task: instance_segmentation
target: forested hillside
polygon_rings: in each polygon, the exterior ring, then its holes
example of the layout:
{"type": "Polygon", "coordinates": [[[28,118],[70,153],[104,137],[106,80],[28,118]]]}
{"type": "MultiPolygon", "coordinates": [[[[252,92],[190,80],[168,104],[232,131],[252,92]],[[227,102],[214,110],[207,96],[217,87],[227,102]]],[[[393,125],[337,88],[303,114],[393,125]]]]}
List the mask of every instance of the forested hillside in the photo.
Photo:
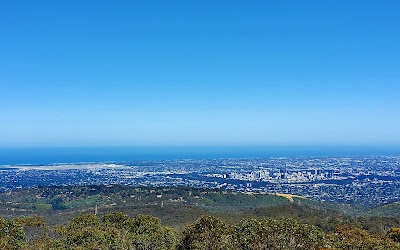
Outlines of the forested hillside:
{"type": "Polygon", "coordinates": [[[254,249],[302,249],[306,250],[327,249],[400,249],[400,231],[396,228],[389,230],[385,235],[369,233],[362,229],[349,224],[338,225],[333,232],[325,232],[317,226],[300,223],[293,219],[245,219],[233,225],[213,216],[203,216],[194,222],[185,226],[182,230],[176,230],[162,225],[159,218],[148,215],[138,215],[132,218],[122,212],[113,212],[100,217],[93,214],[82,215],[75,217],[65,225],[50,228],[41,217],[19,218],[12,220],[0,218],[0,249],[11,249],[15,250],[22,249],[111,249],[139,249],[143,250],[168,249],[254,249]]]}
{"type": "Polygon", "coordinates": [[[366,210],[339,204],[321,203],[302,197],[294,197],[287,195],[236,193],[211,189],[198,189],[183,187],[166,187],[160,188],[116,186],[99,186],[42,187],[31,189],[21,189],[0,194],[0,249],[231,249],[399,249],[400,233],[400,219],[397,209],[397,203],[366,210]]]}
{"type": "Polygon", "coordinates": [[[230,223],[238,223],[241,219],[252,218],[294,218],[300,222],[318,226],[324,230],[332,230],[338,225],[344,223],[350,223],[374,233],[385,233],[389,228],[400,227],[400,211],[397,203],[390,204],[370,209],[354,207],[347,205],[317,202],[307,198],[267,194],[258,194],[229,192],[217,189],[200,189],[185,187],[135,187],[116,185],[109,186],[101,185],[89,186],[43,187],[28,189],[21,189],[0,193],[0,215],[7,218],[42,216],[50,226],[67,224],[73,217],[83,214],[96,212],[100,215],[117,211],[123,212],[133,217],[139,214],[149,214],[161,219],[165,225],[179,229],[192,222],[204,214],[212,215],[225,220],[230,223]]]}

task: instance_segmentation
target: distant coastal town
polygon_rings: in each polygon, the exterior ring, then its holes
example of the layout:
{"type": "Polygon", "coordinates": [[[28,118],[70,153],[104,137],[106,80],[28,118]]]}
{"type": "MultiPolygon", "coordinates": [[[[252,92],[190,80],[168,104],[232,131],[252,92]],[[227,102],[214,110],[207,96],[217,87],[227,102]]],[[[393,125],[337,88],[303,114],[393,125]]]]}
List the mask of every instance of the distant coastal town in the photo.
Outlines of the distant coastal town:
{"type": "Polygon", "coordinates": [[[0,167],[0,191],[7,192],[17,189],[44,186],[90,185],[98,184],[113,185],[117,184],[133,186],[151,186],[155,187],[170,186],[186,186],[204,188],[215,188],[247,193],[269,193],[292,194],[327,202],[338,202],[348,204],[375,206],[400,200],[400,157],[377,156],[373,157],[323,157],[313,158],[303,157],[291,158],[287,157],[275,158],[223,159],[154,160],[150,161],[118,162],[36,165],[21,165],[17,166],[9,165],[0,167]]]}

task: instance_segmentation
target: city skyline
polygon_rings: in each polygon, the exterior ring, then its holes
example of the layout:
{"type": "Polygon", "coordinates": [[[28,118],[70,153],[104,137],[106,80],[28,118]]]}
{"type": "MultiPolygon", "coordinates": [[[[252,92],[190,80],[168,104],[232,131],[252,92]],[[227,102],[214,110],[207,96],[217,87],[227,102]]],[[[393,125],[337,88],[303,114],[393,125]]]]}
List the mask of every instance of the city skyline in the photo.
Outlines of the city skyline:
{"type": "Polygon", "coordinates": [[[336,1],[332,2],[310,1],[256,1],[249,3],[238,1],[168,1],[131,2],[81,1],[56,2],[40,1],[2,2],[0,10],[0,112],[0,147],[89,146],[190,146],[337,145],[400,146],[400,118],[398,114],[400,86],[400,32],[400,4],[396,1],[336,1]]]}

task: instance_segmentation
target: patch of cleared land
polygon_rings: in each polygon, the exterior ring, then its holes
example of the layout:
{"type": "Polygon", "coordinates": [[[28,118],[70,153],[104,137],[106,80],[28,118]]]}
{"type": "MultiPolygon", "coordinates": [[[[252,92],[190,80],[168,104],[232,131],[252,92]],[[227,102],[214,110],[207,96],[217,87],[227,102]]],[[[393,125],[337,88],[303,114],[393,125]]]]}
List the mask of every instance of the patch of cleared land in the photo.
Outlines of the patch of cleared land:
{"type": "Polygon", "coordinates": [[[294,201],[293,197],[294,198],[298,198],[305,199],[305,197],[299,196],[298,195],[286,194],[276,193],[277,196],[280,196],[286,198],[291,202],[293,203],[294,201]]]}

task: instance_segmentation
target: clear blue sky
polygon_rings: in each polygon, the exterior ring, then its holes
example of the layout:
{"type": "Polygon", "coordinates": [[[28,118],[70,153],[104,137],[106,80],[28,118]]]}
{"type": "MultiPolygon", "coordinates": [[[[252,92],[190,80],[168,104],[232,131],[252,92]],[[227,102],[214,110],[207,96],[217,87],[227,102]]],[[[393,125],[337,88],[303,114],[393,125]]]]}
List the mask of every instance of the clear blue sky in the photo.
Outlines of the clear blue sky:
{"type": "Polygon", "coordinates": [[[78,146],[145,145],[400,145],[400,1],[332,1],[280,1],[105,1],[101,0],[85,1],[16,1],[0,2],[0,146],[78,146]]]}

